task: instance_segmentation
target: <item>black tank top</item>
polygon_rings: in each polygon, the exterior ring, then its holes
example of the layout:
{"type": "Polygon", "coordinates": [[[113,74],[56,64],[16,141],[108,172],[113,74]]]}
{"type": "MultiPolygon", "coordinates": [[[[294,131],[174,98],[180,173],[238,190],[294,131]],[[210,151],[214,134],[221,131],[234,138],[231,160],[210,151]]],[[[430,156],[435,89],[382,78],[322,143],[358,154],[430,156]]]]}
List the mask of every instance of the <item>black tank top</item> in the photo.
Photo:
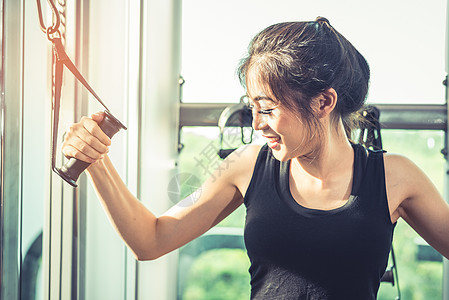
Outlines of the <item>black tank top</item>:
{"type": "Polygon", "coordinates": [[[247,212],[244,236],[247,250],[251,263],[250,269],[251,281],[251,299],[336,299],[340,300],[361,299],[376,299],[381,278],[386,269],[395,224],[391,223],[386,194],[383,155],[382,151],[370,151],[368,156],[364,147],[360,145],[353,145],[354,153],[354,167],[352,191],[350,198],[342,207],[330,210],[309,209],[298,204],[290,193],[289,182],[290,161],[282,162],[275,159],[270,149],[265,144],[259,153],[252,178],[244,200],[247,212]]]}

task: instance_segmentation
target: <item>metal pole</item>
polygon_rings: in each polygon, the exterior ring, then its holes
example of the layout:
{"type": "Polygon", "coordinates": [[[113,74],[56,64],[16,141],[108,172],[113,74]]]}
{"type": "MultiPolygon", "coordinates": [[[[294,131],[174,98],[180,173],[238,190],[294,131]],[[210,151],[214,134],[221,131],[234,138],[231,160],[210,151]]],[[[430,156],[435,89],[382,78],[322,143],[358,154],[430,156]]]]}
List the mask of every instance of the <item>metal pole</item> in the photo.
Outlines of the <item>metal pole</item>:
{"type": "Polygon", "coordinates": [[[1,136],[1,148],[0,211],[1,248],[0,253],[0,299],[19,299],[20,293],[20,264],[21,260],[20,253],[20,220],[21,198],[22,156],[22,112],[23,100],[22,93],[23,33],[23,1],[9,0],[4,0],[0,2],[1,10],[1,45],[2,59],[0,64],[1,110],[0,120],[1,136]]]}
{"type": "MultiPolygon", "coordinates": [[[[180,93],[179,86],[179,81],[181,69],[181,0],[174,0],[164,1],[152,0],[143,2],[143,13],[142,50],[144,54],[142,63],[142,83],[140,135],[141,142],[140,151],[146,154],[141,163],[139,172],[140,196],[149,209],[156,214],[161,214],[174,204],[168,196],[167,190],[159,187],[167,187],[171,179],[176,173],[176,163],[178,152],[178,114],[180,93]],[[158,132],[165,137],[155,148],[150,142],[157,126],[158,132]],[[151,199],[158,199],[158,201],[147,201],[151,199]]],[[[176,299],[176,289],[177,251],[157,260],[138,264],[137,273],[137,299],[176,299]]]]}
{"type": "MultiPolygon", "coordinates": [[[[449,300],[449,260],[443,257],[443,293],[442,300],[449,300]]],[[[446,38],[445,43],[446,47],[445,52],[446,53],[445,66],[446,74],[449,74],[449,40],[448,36],[449,32],[449,0],[447,1],[446,22],[446,38]]],[[[446,155],[446,169],[444,189],[445,196],[445,200],[449,203],[449,164],[448,155],[446,155]]],[[[445,145],[446,151],[448,150],[449,140],[449,124],[445,133],[445,145]]],[[[449,84],[448,81],[448,77],[446,76],[445,84],[446,86],[446,106],[449,102],[449,96],[448,98],[449,93],[448,88],[449,84]]],[[[447,113],[449,117],[449,112],[447,112],[447,113]]]]}

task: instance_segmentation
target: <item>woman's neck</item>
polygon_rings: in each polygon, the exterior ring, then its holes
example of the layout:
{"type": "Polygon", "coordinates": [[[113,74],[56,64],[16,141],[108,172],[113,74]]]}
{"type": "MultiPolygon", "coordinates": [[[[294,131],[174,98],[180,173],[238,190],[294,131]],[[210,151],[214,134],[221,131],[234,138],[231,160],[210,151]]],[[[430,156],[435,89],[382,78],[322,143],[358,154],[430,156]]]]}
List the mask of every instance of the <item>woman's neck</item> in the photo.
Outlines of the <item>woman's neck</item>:
{"type": "Polygon", "coordinates": [[[342,122],[340,120],[336,128],[330,128],[330,126],[326,126],[327,129],[319,146],[320,148],[316,152],[320,154],[313,158],[303,158],[299,157],[292,160],[292,170],[296,170],[301,172],[305,172],[311,176],[324,180],[329,177],[339,173],[350,167],[352,168],[354,156],[353,148],[346,135],[342,122]]]}

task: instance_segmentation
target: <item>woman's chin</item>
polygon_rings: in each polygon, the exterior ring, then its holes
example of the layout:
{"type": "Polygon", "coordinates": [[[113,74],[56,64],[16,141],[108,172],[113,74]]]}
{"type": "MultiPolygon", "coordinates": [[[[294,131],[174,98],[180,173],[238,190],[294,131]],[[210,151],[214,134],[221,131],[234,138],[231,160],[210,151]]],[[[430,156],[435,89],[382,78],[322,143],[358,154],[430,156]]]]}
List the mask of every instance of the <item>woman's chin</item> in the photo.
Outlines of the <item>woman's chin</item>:
{"type": "Polygon", "coordinates": [[[280,149],[278,150],[273,149],[272,153],[275,158],[279,161],[284,162],[288,161],[291,158],[289,157],[288,157],[284,151],[280,151],[280,149]]]}

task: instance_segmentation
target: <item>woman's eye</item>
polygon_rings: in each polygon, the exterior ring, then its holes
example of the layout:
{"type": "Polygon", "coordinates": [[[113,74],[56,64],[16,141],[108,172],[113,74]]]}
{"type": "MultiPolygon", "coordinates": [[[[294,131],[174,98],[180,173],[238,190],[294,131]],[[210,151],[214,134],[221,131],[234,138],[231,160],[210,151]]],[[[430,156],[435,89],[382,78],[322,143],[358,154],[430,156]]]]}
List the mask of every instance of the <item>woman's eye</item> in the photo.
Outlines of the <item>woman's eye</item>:
{"type": "Polygon", "coordinates": [[[274,110],[272,109],[267,109],[263,110],[259,110],[258,113],[263,114],[272,114],[270,113],[274,110]]]}
{"type": "MultiPolygon", "coordinates": [[[[257,113],[262,114],[271,114],[274,109],[257,109],[256,107],[257,113]]],[[[255,106],[251,104],[247,104],[247,108],[252,111],[254,111],[255,106]]]]}

